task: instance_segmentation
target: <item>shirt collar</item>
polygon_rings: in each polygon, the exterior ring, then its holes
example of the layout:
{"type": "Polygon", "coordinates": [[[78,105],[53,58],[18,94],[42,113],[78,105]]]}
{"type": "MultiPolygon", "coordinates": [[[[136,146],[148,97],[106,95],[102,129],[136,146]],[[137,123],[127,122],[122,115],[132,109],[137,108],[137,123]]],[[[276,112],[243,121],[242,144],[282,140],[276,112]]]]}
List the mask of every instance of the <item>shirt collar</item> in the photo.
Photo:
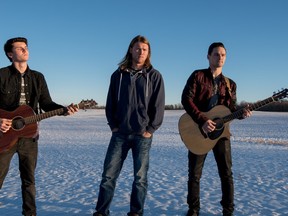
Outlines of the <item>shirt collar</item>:
{"type": "MultiPolygon", "coordinates": [[[[31,76],[31,72],[29,67],[28,64],[25,72],[24,72],[26,77],[27,75],[28,77],[31,76]]],[[[18,72],[20,75],[20,72],[16,69],[14,65],[12,64],[10,67],[10,68],[12,72],[17,74],[18,72]]]]}

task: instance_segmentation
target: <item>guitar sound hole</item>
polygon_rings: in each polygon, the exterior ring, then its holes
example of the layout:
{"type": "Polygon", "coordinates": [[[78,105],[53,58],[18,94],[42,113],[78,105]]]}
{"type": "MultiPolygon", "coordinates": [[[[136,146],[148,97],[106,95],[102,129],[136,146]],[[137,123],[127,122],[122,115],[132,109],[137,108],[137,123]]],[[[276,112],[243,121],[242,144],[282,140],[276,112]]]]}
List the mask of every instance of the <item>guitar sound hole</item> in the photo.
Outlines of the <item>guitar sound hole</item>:
{"type": "Polygon", "coordinates": [[[214,130],[222,130],[224,125],[223,119],[219,118],[213,120],[216,124],[216,129],[214,130]]]}
{"type": "Polygon", "coordinates": [[[213,131],[209,133],[208,132],[208,137],[212,140],[214,140],[218,138],[220,136],[221,136],[222,133],[224,129],[224,124],[223,119],[219,118],[214,119],[213,120],[216,124],[216,129],[213,131]]]}
{"type": "Polygon", "coordinates": [[[17,131],[18,130],[20,130],[24,128],[25,124],[24,119],[20,117],[17,117],[13,119],[12,124],[12,128],[17,131]]]}

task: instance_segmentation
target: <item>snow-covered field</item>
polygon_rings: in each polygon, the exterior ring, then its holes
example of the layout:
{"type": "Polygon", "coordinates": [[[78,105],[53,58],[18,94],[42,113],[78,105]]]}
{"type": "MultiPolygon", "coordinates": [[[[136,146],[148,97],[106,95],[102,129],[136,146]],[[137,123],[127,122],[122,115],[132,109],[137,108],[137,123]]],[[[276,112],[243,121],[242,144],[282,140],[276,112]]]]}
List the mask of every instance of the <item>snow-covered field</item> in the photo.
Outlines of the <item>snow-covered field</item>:
{"type": "MultiPolygon", "coordinates": [[[[55,117],[43,120],[40,124],[39,157],[37,167],[36,179],[38,216],[79,216],[92,215],[96,203],[104,158],[111,133],[107,125],[104,110],[88,110],[87,112],[79,111],[76,115],[65,117],[55,117]]],[[[288,117],[288,113],[277,113],[255,112],[252,117],[241,121],[235,120],[231,123],[232,139],[233,169],[234,173],[236,216],[252,215],[256,216],[269,216],[288,215],[288,117]]],[[[161,128],[155,133],[151,153],[149,176],[149,186],[144,215],[159,216],[169,215],[167,216],[185,215],[187,208],[186,202],[187,188],[187,150],[180,138],[177,127],[178,119],[184,111],[166,111],[164,122],[161,128]]],[[[201,216],[221,215],[221,207],[219,202],[221,198],[220,183],[215,162],[211,151],[205,163],[203,176],[201,182],[201,216]]],[[[0,192],[0,216],[21,216],[21,196],[17,154],[12,161],[9,173],[0,192]]],[[[130,154],[125,163],[117,184],[116,191],[111,207],[111,216],[125,215],[129,210],[129,198],[132,181],[132,163],[130,154]]]]}

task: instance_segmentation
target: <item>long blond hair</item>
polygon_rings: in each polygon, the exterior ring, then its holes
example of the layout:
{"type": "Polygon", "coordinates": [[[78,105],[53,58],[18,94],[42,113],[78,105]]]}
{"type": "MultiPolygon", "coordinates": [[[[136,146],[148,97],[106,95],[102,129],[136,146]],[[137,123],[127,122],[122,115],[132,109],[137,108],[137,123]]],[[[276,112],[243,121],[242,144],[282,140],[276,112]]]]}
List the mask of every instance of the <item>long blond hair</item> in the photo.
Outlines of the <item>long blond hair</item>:
{"type": "Polygon", "coordinates": [[[151,60],[150,62],[151,53],[151,49],[149,41],[143,36],[139,35],[135,37],[134,37],[130,43],[130,44],[128,48],[127,52],[125,56],[119,64],[118,64],[121,69],[123,70],[128,68],[132,66],[132,56],[129,49],[133,47],[135,43],[140,42],[148,45],[149,49],[147,59],[145,60],[144,67],[146,67],[146,68],[151,66],[151,60]]]}

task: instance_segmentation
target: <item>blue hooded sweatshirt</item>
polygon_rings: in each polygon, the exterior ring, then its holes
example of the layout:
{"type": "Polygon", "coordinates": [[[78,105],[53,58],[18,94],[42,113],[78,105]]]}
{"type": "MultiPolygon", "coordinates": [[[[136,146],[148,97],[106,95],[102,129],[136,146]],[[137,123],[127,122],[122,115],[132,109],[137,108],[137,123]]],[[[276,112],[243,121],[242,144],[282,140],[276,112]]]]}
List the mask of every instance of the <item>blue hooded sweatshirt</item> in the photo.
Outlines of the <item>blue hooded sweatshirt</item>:
{"type": "Polygon", "coordinates": [[[111,76],[110,84],[106,104],[106,115],[110,129],[119,128],[118,132],[125,134],[142,134],[146,131],[152,134],[160,127],[163,121],[165,105],[165,96],[164,83],[161,73],[152,67],[142,69],[141,71],[133,71],[128,69],[124,70],[118,68],[111,76]]]}

